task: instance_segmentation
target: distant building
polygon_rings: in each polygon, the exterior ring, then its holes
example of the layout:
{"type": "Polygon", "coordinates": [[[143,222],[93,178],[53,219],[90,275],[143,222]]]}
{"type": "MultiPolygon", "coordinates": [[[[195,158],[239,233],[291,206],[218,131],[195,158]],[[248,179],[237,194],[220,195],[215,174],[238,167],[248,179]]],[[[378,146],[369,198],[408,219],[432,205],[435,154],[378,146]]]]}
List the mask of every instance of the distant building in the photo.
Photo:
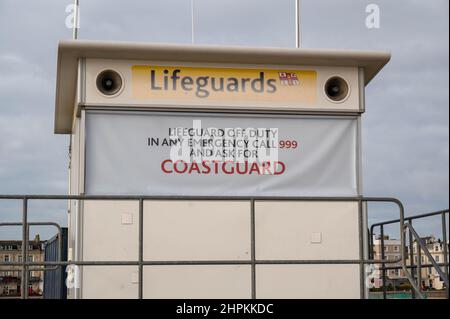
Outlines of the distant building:
{"type": "MultiPolygon", "coordinates": [[[[22,270],[21,266],[0,266],[0,297],[5,296],[17,296],[21,294],[21,284],[22,270]]],[[[22,253],[22,241],[18,240],[0,240],[0,260],[3,262],[22,262],[23,258],[22,253]]],[[[39,235],[37,235],[34,240],[29,242],[28,253],[28,261],[33,262],[44,261],[44,254],[43,247],[44,241],[41,241],[39,235]]],[[[30,295],[41,295],[43,290],[43,271],[30,271],[28,291],[30,295]]]]}
{"type": "MultiPolygon", "coordinates": [[[[420,251],[420,259],[422,267],[421,272],[421,289],[431,289],[442,290],[446,286],[433,266],[423,266],[426,265],[431,265],[431,262],[425,254],[423,250],[420,251]]],[[[424,242],[428,251],[429,251],[436,263],[445,263],[444,248],[444,243],[440,240],[432,236],[421,238],[424,242]]],[[[389,236],[384,236],[384,259],[389,260],[393,260],[400,259],[401,255],[401,245],[400,240],[394,239],[390,239],[389,236]]],[[[407,280],[403,270],[401,268],[397,269],[385,269],[386,276],[385,281],[387,286],[397,286],[408,281],[407,280]]],[[[382,286],[382,277],[381,264],[375,264],[374,285],[376,289],[382,286]]],[[[379,237],[374,240],[373,252],[375,260],[382,260],[381,238],[379,237]]],[[[417,266],[419,261],[418,244],[415,240],[413,246],[413,264],[417,266]]],[[[409,246],[406,252],[406,265],[411,265],[409,246]]],[[[390,267],[401,266],[401,263],[396,263],[392,264],[385,264],[385,267],[390,267]]],[[[416,271],[409,269],[410,274],[414,272],[416,278],[417,276],[416,271]]],[[[442,271],[445,272],[445,266],[441,266],[442,271]]],[[[448,241],[447,248],[448,250],[448,241]]]]}
{"type": "MultiPolygon", "coordinates": [[[[374,259],[379,260],[385,259],[386,260],[399,260],[401,257],[401,244],[400,240],[394,239],[390,239],[389,236],[384,236],[384,255],[382,249],[382,241],[380,237],[376,238],[374,241],[373,253],[374,259]]],[[[401,268],[396,269],[389,269],[385,270],[386,277],[385,280],[387,285],[398,286],[398,285],[407,281],[404,272],[401,268]]],[[[380,264],[375,264],[374,285],[376,289],[382,286],[382,271],[379,269],[383,266],[380,264]]],[[[385,264],[385,267],[390,267],[401,266],[401,262],[397,263],[393,263],[385,264]]]]}
{"type": "MultiPolygon", "coordinates": [[[[441,290],[445,288],[445,285],[438,273],[436,269],[431,265],[431,262],[422,249],[420,251],[420,261],[422,266],[421,275],[422,278],[421,287],[428,289],[432,288],[433,289],[441,290]],[[430,265],[430,266],[425,267],[422,265],[430,265]]],[[[424,242],[427,249],[429,251],[436,263],[445,263],[444,247],[444,243],[439,239],[437,239],[433,236],[429,236],[427,237],[421,238],[424,242]]],[[[418,249],[419,247],[418,243],[414,240],[413,247],[413,264],[418,266],[419,260],[419,253],[418,249]]],[[[410,265],[411,263],[409,259],[411,254],[408,251],[408,257],[407,264],[410,265]]],[[[445,266],[440,266],[441,270],[445,273],[445,266]]],[[[447,252],[448,250],[449,244],[447,241],[447,252]]]]}

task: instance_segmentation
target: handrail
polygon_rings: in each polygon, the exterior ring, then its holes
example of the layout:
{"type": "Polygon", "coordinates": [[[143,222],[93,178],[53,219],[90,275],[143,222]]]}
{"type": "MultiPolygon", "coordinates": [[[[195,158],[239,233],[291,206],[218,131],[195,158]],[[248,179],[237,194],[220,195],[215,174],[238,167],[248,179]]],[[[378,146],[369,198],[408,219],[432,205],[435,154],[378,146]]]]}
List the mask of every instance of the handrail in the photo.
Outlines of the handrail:
{"type": "MultiPolygon", "coordinates": [[[[402,269],[402,266],[388,266],[384,267],[384,269],[389,270],[402,269]]],[[[437,263],[437,265],[442,267],[450,265],[449,263],[437,263]]],[[[431,267],[434,265],[430,264],[421,264],[421,267],[428,268],[426,267],[431,267]]],[[[408,268],[416,268],[419,266],[415,265],[408,265],[408,268]]]]}
{"type": "MultiPolygon", "coordinates": [[[[407,223],[406,222],[405,227],[408,228],[415,238],[420,247],[428,258],[433,266],[441,277],[448,288],[449,283],[448,278],[444,272],[441,269],[432,256],[422,239],[415,230],[412,226],[411,224],[407,223]]],[[[419,262],[420,264],[420,259],[419,262]]]]}
{"type": "MultiPolygon", "coordinates": [[[[416,291],[421,296],[417,289],[421,289],[415,285],[416,280],[414,274],[414,270],[417,274],[417,279],[420,279],[421,275],[421,267],[423,266],[420,260],[418,265],[414,265],[413,252],[413,235],[411,231],[409,231],[409,244],[410,264],[406,266],[406,259],[400,267],[386,267],[383,263],[381,269],[383,272],[382,279],[383,277],[383,294],[385,298],[387,293],[384,282],[385,276],[385,270],[390,269],[404,269],[405,265],[407,269],[411,269],[412,276],[408,276],[409,272],[405,272],[405,276],[413,287],[412,296],[414,299],[416,291]]],[[[449,267],[448,258],[447,235],[447,226],[446,217],[449,213],[449,209],[444,209],[442,210],[405,217],[403,221],[407,221],[409,226],[412,227],[413,220],[429,217],[441,215],[442,221],[442,233],[444,244],[444,263],[435,263],[435,265],[444,266],[446,276],[441,278],[448,278],[448,265],[449,267]]],[[[385,225],[393,224],[401,222],[400,218],[376,223],[371,225],[369,232],[369,251],[373,257],[374,239],[374,228],[379,226],[381,234],[384,234],[383,229],[385,225]]],[[[384,252],[384,241],[381,237],[381,241],[382,257],[384,252]]],[[[448,299],[449,293],[449,288],[447,283],[446,288],[448,299]]],[[[406,250],[406,246],[401,245],[402,249],[406,250]]],[[[409,229],[405,224],[405,231],[409,229]]],[[[422,281],[418,280],[419,284],[422,281]]]]}
{"type": "MultiPolygon", "coordinates": [[[[422,218],[429,217],[437,215],[440,215],[444,213],[449,213],[449,209],[445,209],[443,210],[442,210],[426,213],[416,215],[412,216],[405,216],[404,220],[413,220],[422,218]]],[[[397,223],[401,220],[397,219],[393,219],[395,220],[390,220],[382,222],[372,224],[371,227],[372,230],[376,227],[378,226],[391,224],[396,223],[397,223]]]]}
{"type": "MultiPolygon", "coordinates": [[[[223,264],[247,264],[252,266],[252,298],[255,298],[255,265],[260,264],[360,264],[361,274],[361,298],[364,294],[363,265],[380,263],[387,264],[395,264],[401,262],[407,274],[405,253],[402,249],[400,259],[392,260],[385,260],[365,259],[362,250],[362,237],[364,231],[362,227],[362,202],[383,202],[396,204],[399,210],[399,218],[402,247],[405,243],[404,206],[400,200],[390,197],[366,197],[362,196],[344,197],[313,197],[309,196],[289,197],[249,196],[168,196],[124,195],[0,195],[0,199],[20,200],[23,202],[22,215],[23,248],[26,254],[28,239],[28,201],[33,200],[120,200],[139,201],[139,260],[131,261],[89,261],[29,262],[25,260],[21,263],[7,263],[11,265],[22,266],[23,279],[22,283],[23,291],[22,298],[27,299],[28,270],[30,266],[81,265],[137,265],[139,269],[139,289],[138,293],[139,299],[143,299],[143,265],[169,264],[190,265],[223,264]],[[251,202],[251,214],[254,215],[254,201],[294,201],[357,202],[359,213],[360,255],[358,259],[350,260],[257,260],[253,249],[250,260],[214,260],[194,261],[190,260],[170,261],[146,261],[143,257],[143,204],[143,200],[179,200],[190,201],[194,200],[211,201],[230,200],[251,202]]],[[[255,223],[251,222],[252,244],[253,248],[255,238],[255,223]]],[[[0,261],[0,265],[6,264],[0,261]]]]}

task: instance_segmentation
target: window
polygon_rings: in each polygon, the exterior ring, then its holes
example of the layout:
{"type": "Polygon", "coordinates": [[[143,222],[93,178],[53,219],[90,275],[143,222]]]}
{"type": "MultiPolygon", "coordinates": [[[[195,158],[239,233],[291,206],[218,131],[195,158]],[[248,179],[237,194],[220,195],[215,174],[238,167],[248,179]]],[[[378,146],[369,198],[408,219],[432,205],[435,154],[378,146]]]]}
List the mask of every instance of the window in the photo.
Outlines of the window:
{"type": "Polygon", "coordinates": [[[418,257],[417,256],[414,256],[414,261],[417,265],[418,257]]]}
{"type": "Polygon", "coordinates": [[[435,252],[438,252],[439,251],[439,247],[440,246],[436,245],[434,247],[435,252]]]}
{"type": "Polygon", "coordinates": [[[399,251],[399,246],[394,246],[394,251],[397,252],[399,251]]]}
{"type": "Polygon", "coordinates": [[[34,260],[33,261],[33,257],[34,256],[30,255],[28,257],[28,262],[33,262],[34,260]]]}
{"type": "Polygon", "coordinates": [[[10,256],[9,255],[5,255],[4,258],[4,262],[10,262],[10,256]]]}
{"type": "Polygon", "coordinates": [[[18,255],[18,262],[22,262],[23,260],[22,255],[18,255]]]}
{"type": "Polygon", "coordinates": [[[385,246],[384,249],[385,252],[389,251],[388,250],[388,246],[385,246]]]}
{"type": "Polygon", "coordinates": [[[439,255],[437,255],[435,256],[435,260],[438,264],[440,261],[439,255]]]}

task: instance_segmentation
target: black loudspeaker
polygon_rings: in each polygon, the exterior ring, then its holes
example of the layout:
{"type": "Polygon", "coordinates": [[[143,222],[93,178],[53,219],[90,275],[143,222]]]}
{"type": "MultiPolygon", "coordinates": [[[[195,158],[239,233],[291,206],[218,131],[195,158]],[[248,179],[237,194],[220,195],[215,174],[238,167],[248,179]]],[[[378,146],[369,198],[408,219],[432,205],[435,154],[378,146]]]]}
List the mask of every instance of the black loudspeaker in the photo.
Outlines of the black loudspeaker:
{"type": "Polygon", "coordinates": [[[123,81],[122,78],[119,73],[113,70],[107,70],[103,71],[97,76],[96,83],[97,88],[102,94],[110,96],[117,94],[121,89],[123,85],[123,81]]]}
{"type": "Polygon", "coordinates": [[[347,97],[349,93],[349,86],[345,80],[340,77],[335,76],[327,80],[324,87],[325,93],[329,99],[335,102],[340,102],[347,98],[347,97]]]}

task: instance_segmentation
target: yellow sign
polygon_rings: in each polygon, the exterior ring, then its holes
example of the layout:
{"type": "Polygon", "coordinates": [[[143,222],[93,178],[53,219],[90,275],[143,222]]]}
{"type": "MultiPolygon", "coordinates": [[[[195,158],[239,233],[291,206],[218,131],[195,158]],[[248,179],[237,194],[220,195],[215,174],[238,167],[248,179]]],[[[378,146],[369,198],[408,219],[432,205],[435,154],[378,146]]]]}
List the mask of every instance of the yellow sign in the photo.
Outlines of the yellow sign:
{"type": "Polygon", "coordinates": [[[260,102],[278,104],[294,104],[298,103],[307,104],[314,104],[316,100],[317,88],[317,72],[312,70],[291,70],[257,69],[207,68],[134,65],[132,69],[132,92],[134,99],[171,100],[177,102],[209,102],[226,104],[230,102],[248,104],[252,102],[260,102]]]}

